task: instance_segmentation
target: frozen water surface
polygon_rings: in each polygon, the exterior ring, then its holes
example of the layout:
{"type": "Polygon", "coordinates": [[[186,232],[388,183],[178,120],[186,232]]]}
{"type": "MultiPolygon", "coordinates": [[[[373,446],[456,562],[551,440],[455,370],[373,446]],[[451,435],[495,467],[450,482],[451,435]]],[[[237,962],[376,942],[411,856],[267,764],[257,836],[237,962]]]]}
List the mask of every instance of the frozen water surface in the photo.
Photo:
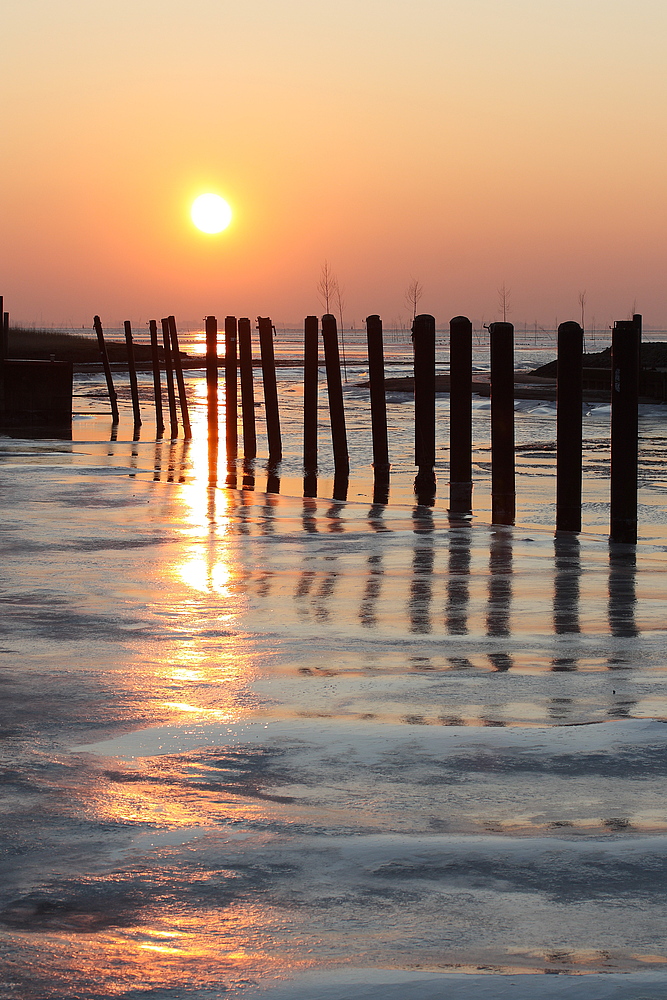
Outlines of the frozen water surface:
{"type": "MultiPolygon", "coordinates": [[[[0,438],[3,574],[0,621],[3,771],[0,996],[32,999],[121,997],[208,1000],[225,996],[303,1000],[357,998],[658,998],[667,995],[664,929],[667,913],[665,783],[666,770],[664,417],[659,407],[642,415],[641,545],[608,547],[608,414],[586,417],[585,533],[553,538],[553,410],[517,403],[519,528],[488,526],[488,411],[476,412],[476,515],[470,523],[448,520],[446,485],[432,509],[411,502],[410,402],[390,403],[394,473],[389,506],[372,503],[366,395],[352,385],[346,390],[353,456],[348,502],[331,501],[325,426],[319,498],[300,498],[297,372],[280,375],[286,450],[279,495],[266,493],[266,474],[258,462],[253,489],[226,487],[223,460],[211,486],[198,375],[187,377],[195,409],[195,441],[154,443],[150,423],[133,443],[125,409],[116,442],[105,441],[109,419],[89,412],[100,407],[98,377],[83,378],[73,442],[0,438]]],[[[448,400],[437,402],[444,438],[448,400]]],[[[438,476],[446,483],[446,439],[438,476]]]]}

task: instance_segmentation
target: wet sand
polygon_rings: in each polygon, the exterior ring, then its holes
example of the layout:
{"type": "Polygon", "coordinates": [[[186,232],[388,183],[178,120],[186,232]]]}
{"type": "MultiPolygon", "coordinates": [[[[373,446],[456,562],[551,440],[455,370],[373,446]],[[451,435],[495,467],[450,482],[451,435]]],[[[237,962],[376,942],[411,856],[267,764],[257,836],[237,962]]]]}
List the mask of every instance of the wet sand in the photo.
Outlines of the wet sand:
{"type": "MultiPolygon", "coordinates": [[[[537,524],[549,473],[524,472],[533,524],[512,529],[488,526],[481,510],[472,523],[450,520],[440,500],[432,510],[409,503],[410,456],[398,463],[392,504],[368,502],[368,476],[351,480],[348,503],[298,497],[298,477],[283,476],[280,495],[248,490],[210,486],[206,443],[197,435],[191,447],[129,441],[125,422],[115,443],[82,436],[100,417],[80,422],[74,443],[3,441],[2,729],[4,766],[1,995],[51,999],[70,997],[322,997],[648,997],[664,996],[665,848],[665,514],[658,489],[644,493],[651,514],[638,549],[607,545],[603,513],[578,539],[537,524]]],[[[348,389],[351,420],[362,422],[362,406],[348,389]]],[[[287,473],[297,449],[288,440],[287,473]]],[[[398,412],[396,442],[406,432],[398,412]]]]}

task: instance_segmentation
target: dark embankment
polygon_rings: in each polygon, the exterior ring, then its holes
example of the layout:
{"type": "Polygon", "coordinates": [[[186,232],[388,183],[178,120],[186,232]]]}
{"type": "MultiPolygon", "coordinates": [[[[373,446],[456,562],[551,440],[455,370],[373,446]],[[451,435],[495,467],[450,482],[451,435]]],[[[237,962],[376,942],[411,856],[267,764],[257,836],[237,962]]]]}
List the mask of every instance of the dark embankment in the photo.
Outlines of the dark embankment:
{"type": "MultiPolygon", "coordinates": [[[[641,344],[641,367],[648,370],[667,369],[667,342],[647,343],[641,344]]],[[[611,348],[607,347],[602,352],[584,354],[582,361],[583,367],[597,369],[611,368],[611,348]]],[[[557,360],[552,361],[533,370],[531,374],[537,376],[555,378],[557,373],[557,360]]]]}
{"type": "MultiPolygon", "coordinates": [[[[10,327],[8,339],[8,357],[13,359],[71,361],[77,364],[96,364],[100,362],[100,354],[96,338],[84,334],[80,335],[55,331],[14,327],[10,327]]],[[[127,349],[124,342],[106,340],[109,359],[112,363],[127,363],[127,349]]],[[[149,345],[134,344],[134,351],[137,365],[151,367],[151,350],[149,345]]],[[[159,356],[162,361],[164,356],[163,348],[159,347],[159,356]]],[[[189,356],[184,352],[179,352],[184,360],[189,356]]]]}

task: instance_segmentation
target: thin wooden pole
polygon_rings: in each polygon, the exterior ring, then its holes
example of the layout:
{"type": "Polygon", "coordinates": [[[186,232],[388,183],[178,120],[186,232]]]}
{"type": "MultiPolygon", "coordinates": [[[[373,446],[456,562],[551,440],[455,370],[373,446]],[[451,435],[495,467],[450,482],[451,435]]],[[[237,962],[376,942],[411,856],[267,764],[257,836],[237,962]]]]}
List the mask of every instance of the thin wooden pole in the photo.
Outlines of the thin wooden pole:
{"type": "Polygon", "coordinates": [[[178,336],[175,317],[172,315],[168,317],[168,321],[172,350],[172,363],[175,371],[178,388],[179,397],[185,440],[191,439],[192,435],[182,365],[180,355],[178,336]]]}
{"type": "Polygon", "coordinates": [[[236,459],[238,451],[238,419],[237,348],[237,322],[236,317],[228,316],[225,319],[225,410],[226,432],[226,451],[228,463],[236,459]]]}
{"type": "Polygon", "coordinates": [[[319,323],[317,316],[307,316],[304,322],[304,386],[303,409],[303,459],[304,469],[309,473],[317,470],[318,434],[318,369],[319,343],[318,339],[319,323]]]}
{"type": "Polygon", "coordinates": [[[514,525],[516,504],[515,487],[514,414],[514,327],[510,322],[490,323],[491,389],[492,508],[492,523],[514,525]]]}
{"type": "Polygon", "coordinates": [[[269,317],[258,317],[258,323],[264,392],[265,413],[267,429],[269,460],[272,464],[280,461],[282,457],[282,447],[277,390],[275,360],[273,341],[273,325],[269,317]]]}
{"type": "Polygon", "coordinates": [[[581,532],[582,471],[582,374],[583,330],[578,323],[570,321],[560,324],[558,329],[557,380],[557,472],[556,495],[556,530],[581,532]]]}
{"type": "Polygon", "coordinates": [[[390,465],[388,451],[387,419],[382,320],[378,314],[366,317],[367,347],[368,351],[371,419],[373,450],[373,463],[377,487],[379,480],[389,480],[390,465]]]}
{"type": "Polygon", "coordinates": [[[414,363],[415,433],[415,465],[422,469],[432,471],[435,465],[435,320],[433,316],[423,314],[415,317],[413,327],[414,363]]]}
{"type": "Polygon", "coordinates": [[[240,318],[238,322],[238,338],[241,397],[244,459],[249,460],[256,458],[256,430],[254,396],[251,323],[249,318],[240,318]]]}
{"type": "Polygon", "coordinates": [[[94,318],[94,327],[97,337],[110,401],[112,416],[112,422],[116,425],[119,421],[119,412],[116,392],[114,387],[111,370],[100,317],[96,315],[94,318]]]}
{"type": "Polygon", "coordinates": [[[419,468],[415,481],[415,491],[419,505],[432,505],[435,497],[436,484],[434,466],[435,468],[435,318],[425,313],[414,318],[412,330],[414,357],[415,456],[415,465],[419,468]]]}
{"type": "Polygon", "coordinates": [[[466,316],[456,316],[450,322],[450,501],[449,508],[452,513],[466,514],[472,511],[472,323],[466,316]]]}
{"type": "Polygon", "coordinates": [[[629,321],[615,322],[612,334],[611,430],[611,484],[610,541],[631,544],[637,544],[638,415],[639,361],[641,334],[641,316],[629,321]]]}
{"type": "Polygon", "coordinates": [[[327,314],[322,317],[322,332],[324,349],[334,462],[335,476],[339,481],[349,475],[349,460],[342,389],[341,371],[336,319],[332,314],[327,314]]]}
{"type": "Polygon", "coordinates": [[[150,320],[149,325],[151,350],[155,409],[156,421],[156,438],[162,438],[165,428],[163,413],[161,387],[160,366],[158,345],[157,324],[155,320],[150,320]]]}
{"type": "Polygon", "coordinates": [[[135,429],[142,425],[141,417],[136,367],[131,324],[131,321],[124,321],[124,328],[127,352],[128,370],[130,385],[133,410],[134,424],[135,429]]]}
{"type": "Polygon", "coordinates": [[[161,322],[163,341],[165,371],[170,419],[170,436],[173,441],[178,435],[178,422],[172,361],[171,342],[170,331],[168,318],[162,318],[161,322]]]}
{"type": "Polygon", "coordinates": [[[9,319],[9,314],[4,312],[4,297],[0,294],[0,317],[2,320],[0,327],[0,362],[8,358],[8,341],[9,319]]]}
{"type": "Polygon", "coordinates": [[[218,350],[217,341],[218,333],[217,320],[215,316],[208,316],[205,320],[206,352],[207,415],[209,443],[214,440],[217,447],[218,433],[218,350]]]}

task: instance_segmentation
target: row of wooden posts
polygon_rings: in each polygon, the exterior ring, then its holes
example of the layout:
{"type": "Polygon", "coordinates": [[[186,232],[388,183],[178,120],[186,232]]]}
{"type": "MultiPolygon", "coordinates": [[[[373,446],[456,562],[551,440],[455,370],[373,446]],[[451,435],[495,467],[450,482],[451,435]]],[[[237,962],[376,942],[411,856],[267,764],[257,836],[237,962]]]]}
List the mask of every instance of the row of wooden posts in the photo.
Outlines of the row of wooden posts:
{"type": "MultiPolygon", "coordinates": [[[[610,538],[613,542],[637,543],[638,395],[642,317],[635,315],[632,320],[615,322],[612,339],[611,420],[611,493],[610,538]]],[[[577,322],[565,322],[558,327],[556,530],[575,532],[581,531],[582,479],[582,374],[583,330],[577,322]]],[[[516,508],[514,406],[514,326],[507,321],[490,324],[492,523],[513,525],[516,508]]],[[[472,322],[460,315],[450,321],[450,511],[461,516],[472,513],[472,322]]],[[[419,314],[413,323],[416,493],[419,503],[432,504],[435,496],[436,432],[436,396],[435,317],[419,314]]],[[[240,372],[243,450],[245,460],[256,458],[256,437],[251,324],[248,318],[225,318],[225,420],[227,461],[235,462],[238,452],[238,376],[240,372]]],[[[374,314],[366,319],[368,353],[375,501],[387,502],[390,471],[388,443],[382,320],[374,314]]],[[[334,463],[334,499],[346,499],[349,462],[336,318],[328,313],[321,319],[334,463]]],[[[304,324],[304,390],[303,433],[304,493],[311,496],[317,473],[319,318],[309,315],[304,324]]],[[[259,317],[258,322],[269,466],[275,468],[283,457],[271,318],[259,317]]],[[[192,437],[175,320],[172,315],[161,320],[171,438],[178,436],[177,390],[185,438],[192,437]]],[[[215,316],[205,318],[207,403],[209,441],[217,454],[218,430],[218,324],[215,316]]],[[[152,353],[157,437],[164,434],[157,321],[149,322],[152,353]]],[[[135,429],[141,422],[131,324],[124,322],[135,429]]],[[[115,423],[120,418],[100,318],[94,319],[115,423]]]]}

